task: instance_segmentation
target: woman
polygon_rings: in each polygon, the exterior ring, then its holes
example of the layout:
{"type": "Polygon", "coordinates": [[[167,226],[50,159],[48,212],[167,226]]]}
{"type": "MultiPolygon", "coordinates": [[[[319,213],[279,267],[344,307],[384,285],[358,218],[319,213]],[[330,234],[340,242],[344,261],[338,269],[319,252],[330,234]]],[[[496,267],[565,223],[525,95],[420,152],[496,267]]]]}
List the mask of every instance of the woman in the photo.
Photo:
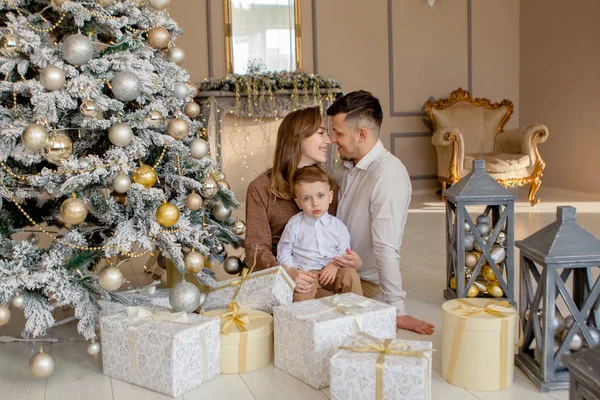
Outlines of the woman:
{"type": "MultiPolygon", "coordinates": [[[[319,106],[295,111],[287,115],[283,120],[278,130],[273,166],[250,183],[247,193],[246,204],[246,264],[252,265],[255,251],[257,251],[257,257],[255,271],[279,265],[276,259],[277,244],[288,220],[300,211],[294,200],[291,190],[293,177],[296,170],[305,166],[327,162],[327,150],[331,142],[321,115],[319,106]]],[[[295,292],[302,294],[310,292],[315,281],[315,276],[309,272],[294,268],[284,268],[296,284],[295,292]]],[[[359,256],[351,250],[343,259],[335,261],[340,265],[351,266],[362,262],[359,256]]],[[[328,210],[331,215],[336,215],[338,185],[334,189],[334,199],[328,210]]]]}

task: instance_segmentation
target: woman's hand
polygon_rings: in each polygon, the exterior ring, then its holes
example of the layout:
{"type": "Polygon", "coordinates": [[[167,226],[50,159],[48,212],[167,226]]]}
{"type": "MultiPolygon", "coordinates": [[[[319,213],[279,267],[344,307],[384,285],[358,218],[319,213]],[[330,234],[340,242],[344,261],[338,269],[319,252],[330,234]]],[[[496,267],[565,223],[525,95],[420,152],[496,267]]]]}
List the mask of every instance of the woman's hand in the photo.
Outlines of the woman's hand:
{"type": "Polygon", "coordinates": [[[294,292],[305,294],[310,292],[315,281],[316,277],[311,273],[307,271],[301,270],[294,267],[289,268],[285,268],[287,272],[295,283],[296,285],[294,292]]]}
{"type": "Polygon", "coordinates": [[[353,268],[357,270],[361,268],[363,264],[361,257],[354,251],[348,248],[346,250],[346,254],[339,256],[335,257],[333,261],[336,266],[341,267],[349,267],[353,268]]]}

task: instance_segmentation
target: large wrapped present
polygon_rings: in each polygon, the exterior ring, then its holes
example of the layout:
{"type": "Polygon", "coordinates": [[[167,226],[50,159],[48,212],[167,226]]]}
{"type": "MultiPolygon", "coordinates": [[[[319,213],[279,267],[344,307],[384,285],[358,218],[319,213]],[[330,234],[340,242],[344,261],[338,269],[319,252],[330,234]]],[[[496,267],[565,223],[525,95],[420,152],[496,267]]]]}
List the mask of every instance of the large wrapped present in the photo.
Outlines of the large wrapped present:
{"type": "Polygon", "coordinates": [[[218,309],[227,309],[230,302],[234,301],[238,303],[243,307],[258,310],[272,314],[273,307],[281,305],[291,304],[293,300],[293,293],[295,286],[294,282],[281,266],[277,266],[256,272],[252,272],[252,269],[245,269],[241,276],[227,280],[219,282],[214,286],[209,289],[205,301],[202,308],[207,311],[218,309]]]}
{"type": "Polygon", "coordinates": [[[443,304],[443,334],[442,375],[446,381],[456,386],[471,390],[490,391],[499,390],[509,386],[513,383],[515,331],[518,318],[516,310],[506,301],[474,298],[449,300],[443,304]]]}
{"type": "Polygon", "coordinates": [[[363,333],[349,341],[348,346],[341,347],[332,357],[330,361],[330,392],[332,400],[344,400],[348,399],[359,400],[429,400],[431,396],[432,343],[425,341],[416,341],[389,339],[380,340],[369,335],[363,333]]]}
{"type": "Polygon", "coordinates": [[[273,355],[273,318],[270,314],[256,310],[240,308],[239,304],[232,302],[227,310],[216,310],[205,312],[204,315],[208,317],[216,317],[220,319],[221,327],[221,374],[229,374],[251,372],[265,367],[271,362],[273,355]]]}
{"type": "Polygon", "coordinates": [[[367,333],[377,338],[396,337],[396,308],[380,302],[350,293],[346,293],[325,298],[300,302],[274,308],[274,331],[275,335],[274,350],[274,363],[276,367],[318,389],[329,386],[329,359],[333,354],[345,341],[361,332],[367,333]]]}
{"type": "Polygon", "coordinates": [[[100,321],[101,327],[103,372],[107,375],[140,386],[175,397],[184,393],[219,375],[220,335],[220,326],[217,320],[195,314],[173,313],[169,310],[151,310],[141,307],[129,307],[123,312],[101,316],[100,321]]]}

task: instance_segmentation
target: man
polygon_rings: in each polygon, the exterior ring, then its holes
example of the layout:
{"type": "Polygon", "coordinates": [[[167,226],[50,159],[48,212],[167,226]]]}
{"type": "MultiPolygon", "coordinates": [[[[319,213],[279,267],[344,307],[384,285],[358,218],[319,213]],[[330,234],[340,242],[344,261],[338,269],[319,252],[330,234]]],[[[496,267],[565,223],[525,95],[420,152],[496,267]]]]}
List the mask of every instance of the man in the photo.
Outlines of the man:
{"type": "MultiPolygon", "coordinates": [[[[327,114],[332,117],[332,142],[337,144],[337,148],[343,163],[339,164],[334,175],[340,187],[337,215],[346,225],[350,233],[352,249],[362,257],[363,266],[358,272],[360,276],[364,295],[397,307],[396,328],[410,330],[423,334],[432,334],[434,325],[407,315],[405,304],[406,293],[402,288],[402,282],[400,270],[400,251],[411,195],[411,183],[406,169],[400,160],[386,150],[378,137],[383,117],[380,101],[367,91],[356,91],[347,94],[334,102],[327,110],[327,114]]],[[[337,257],[338,265],[344,265],[344,259],[337,257]]]]}

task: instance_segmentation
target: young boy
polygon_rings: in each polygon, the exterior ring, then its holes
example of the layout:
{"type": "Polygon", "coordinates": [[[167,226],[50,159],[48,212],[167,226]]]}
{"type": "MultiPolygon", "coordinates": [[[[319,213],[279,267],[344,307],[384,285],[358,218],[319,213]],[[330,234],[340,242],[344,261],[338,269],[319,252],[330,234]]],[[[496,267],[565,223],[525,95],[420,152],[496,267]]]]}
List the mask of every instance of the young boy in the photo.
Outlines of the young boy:
{"type": "Polygon", "coordinates": [[[333,182],[326,172],[317,165],[311,165],[299,169],[294,176],[293,192],[295,197],[295,201],[302,211],[291,218],[286,225],[277,247],[277,260],[284,267],[291,267],[312,272],[317,279],[308,293],[294,293],[294,301],[300,301],[314,299],[319,289],[336,293],[350,292],[362,295],[362,290],[358,274],[353,267],[337,267],[333,261],[335,257],[346,255],[346,249],[350,248],[350,236],[347,228],[339,219],[331,215],[327,211],[333,199],[333,182]]]}

